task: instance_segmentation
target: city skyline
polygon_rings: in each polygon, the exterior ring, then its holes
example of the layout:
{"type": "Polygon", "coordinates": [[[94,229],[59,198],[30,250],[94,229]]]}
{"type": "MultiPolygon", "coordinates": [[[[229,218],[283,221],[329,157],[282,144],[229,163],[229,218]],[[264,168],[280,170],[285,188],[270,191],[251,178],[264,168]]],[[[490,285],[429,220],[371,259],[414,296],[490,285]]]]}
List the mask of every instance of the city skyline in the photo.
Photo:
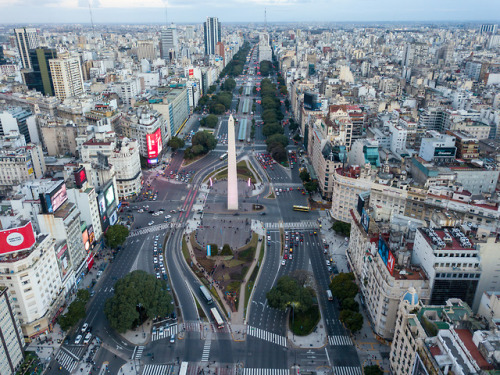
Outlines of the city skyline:
{"type": "MultiPolygon", "coordinates": [[[[94,23],[165,23],[165,6],[168,10],[168,21],[179,23],[201,23],[208,17],[218,17],[223,23],[264,22],[264,8],[266,8],[268,22],[379,22],[447,22],[451,21],[464,22],[496,22],[491,15],[500,14],[500,2],[492,0],[483,0],[475,3],[463,1],[454,2],[442,0],[437,7],[435,2],[427,0],[404,7],[395,0],[374,1],[370,0],[356,0],[349,2],[330,2],[323,0],[253,0],[246,2],[235,0],[222,3],[193,0],[187,2],[151,0],[138,2],[131,0],[122,1],[110,0],[93,0],[92,5],[94,23]]],[[[20,23],[89,23],[90,19],[87,0],[47,0],[35,2],[31,0],[18,0],[14,2],[1,0],[0,7],[4,20],[9,20],[9,24],[20,23]]]]}

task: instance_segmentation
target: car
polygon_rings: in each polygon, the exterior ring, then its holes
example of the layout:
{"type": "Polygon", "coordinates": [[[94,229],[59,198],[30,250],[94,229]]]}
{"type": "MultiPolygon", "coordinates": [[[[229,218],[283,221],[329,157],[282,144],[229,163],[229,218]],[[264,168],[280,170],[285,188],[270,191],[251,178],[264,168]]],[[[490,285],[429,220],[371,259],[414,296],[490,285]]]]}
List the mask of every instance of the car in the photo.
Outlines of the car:
{"type": "Polygon", "coordinates": [[[95,290],[92,290],[90,294],[90,295],[92,298],[95,294],[95,290]]]}
{"type": "Polygon", "coordinates": [[[286,262],[284,259],[281,261],[281,265],[284,266],[285,266],[286,262]]]}
{"type": "Polygon", "coordinates": [[[158,261],[157,257],[154,257],[153,260],[154,264],[158,263],[158,261]]]}
{"type": "Polygon", "coordinates": [[[290,261],[291,260],[293,259],[293,255],[291,253],[289,256],[290,261]]]}
{"type": "Polygon", "coordinates": [[[77,345],[81,343],[82,339],[82,335],[78,335],[75,339],[74,343],[77,345]]]}
{"type": "Polygon", "coordinates": [[[92,335],[89,331],[89,333],[87,333],[85,337],[83,342],[84,344],[88,344],[90,341],[92,337],[92,335]]]}
{"type": "Polygon", "coordinates": [[[89,325],[88,323],[84,323],[81,329],[81,332],[84,333],[86,332],[89,326],[89,325]]]}
{"type": "Polygon", "coordinates": [[[152,226],[154,223],[154,221],[150,221],[148,224],[148,226],[152,226]]]}
{"type": "Polygon", "coordinates": [[[174,213],[175,215],[176,211],[177,210],[171,210],[170,213],[174,213]]]}
{"type": "Polygon", "coordinates": [[[164,330],[164,328],[165,327],[161,326],[159,328],[159,334],[163,334],[164,330]]]}
{"type": "Polygon", "coordinates": [[[160,279],[160,274],[158,271],[156,274],[156,278],[159,279],[160,279]]]}
{"type": "Polygon", "coordinates": [[[100,277],[102,275],[103,271],[101,270],[100,269],[97,273],[97,277],[100,277]]]}
{"type": "Polygon", "coordinates": [[[326,263],[327,264],[325,265],[330,266],[330,262],[327,258],[326,263]]]}
{"type": "Polygon", "coordinates": [[[166,215],[165,218],[166,220],[171,219],[171,215],[166,215]]]}
{"type": "Polygon", "coordinates": [[[175,341],[175,334],[172,334],[170,337],[170,343],[174,343],[175,341]]]}
{"type": "Polygon", "coordinates": [[[288,259],[288,254],[286,253],[285,252],[284,257],[285,260],[288,259]]]}

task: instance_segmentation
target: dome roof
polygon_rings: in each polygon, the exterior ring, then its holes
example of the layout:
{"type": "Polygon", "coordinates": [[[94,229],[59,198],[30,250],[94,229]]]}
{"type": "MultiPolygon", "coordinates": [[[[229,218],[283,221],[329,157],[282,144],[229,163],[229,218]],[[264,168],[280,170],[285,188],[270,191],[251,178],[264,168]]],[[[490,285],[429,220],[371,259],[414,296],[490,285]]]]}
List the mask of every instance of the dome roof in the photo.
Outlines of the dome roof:
{"type": "Polygon", "coordinates": [[[419,299],[416,291],[415,288],[411,287],[410,287],[406,293],[404,294],[402,299],[403,301],[407,301],[410,305],[415,306],[418,304],[419,299]]]}

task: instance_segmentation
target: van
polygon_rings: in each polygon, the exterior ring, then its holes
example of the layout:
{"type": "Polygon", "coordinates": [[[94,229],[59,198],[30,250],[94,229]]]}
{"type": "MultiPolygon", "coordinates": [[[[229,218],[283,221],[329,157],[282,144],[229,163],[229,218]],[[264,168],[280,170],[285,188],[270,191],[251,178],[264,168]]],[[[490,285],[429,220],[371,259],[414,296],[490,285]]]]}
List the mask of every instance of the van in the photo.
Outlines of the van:
{"type": "Polygon", "coordinates": [[[333,297],[332,293],[330,289],[327,289],[326,291],[327,297],[329,301],[333,301],[333,297]]]}
{"type": "Polygon", "coordinates": [[[170,337],[170,343],[174,343],[175,341],[175,334],[172,334],[170,337]]]}

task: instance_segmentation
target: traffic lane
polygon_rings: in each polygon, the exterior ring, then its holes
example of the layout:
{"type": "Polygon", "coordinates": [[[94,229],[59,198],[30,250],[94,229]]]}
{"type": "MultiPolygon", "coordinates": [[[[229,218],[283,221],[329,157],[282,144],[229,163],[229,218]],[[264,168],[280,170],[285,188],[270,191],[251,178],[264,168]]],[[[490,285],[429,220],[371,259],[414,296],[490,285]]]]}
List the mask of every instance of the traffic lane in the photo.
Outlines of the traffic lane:
{"type": "Polygon", "coordinates": [[[233,341],[230,335],[226,335],[216,334],[215,336],[216,340],[212,340],[210,355],[210,360],[214,361],[221,363],[235,363],[236,358],[235,357],[235,353],[232,347],[233,341]]]}
{"type": "Polygon", "coordinates": [[[329,287],[330,281],[330,274],[327,268],[326,262],[327,258],[324,254],[324,246],[319,236],[312,236],[313,238],[310,250],[312,265],[318,288],[320,292],[318,297],[329,335],[347,335],[347,333],[339,320],[339,313],[336,307],[336,304],[327,300],[326,291],[329,287]]]}
{"type": "Polygon", "coordinates": [[[319,215],[317,212],[313,211],[308,212],[296,211],[293,210],[293,205],[301,205],[308,206],[308,202],[307,197],[300,194],[294,191],[286,193],[282,193],[276,198],[279,206],[282,217],[283,222],[299,222],[305,220],[316,220],[319,215]]]}
{"type": "Polygon", "coordinates": [[[259,339],[251,336],[247,336],[247,349],[245,359],[245,367],[254,368],[279,369],[288,369],[289,348],[279,346],[270,342],[259,339]]]}
{"type": "Polygon", "coordinates": [[[332,366],[339,367],[345,366],[348,367],[359,367],[361,366],[357,351],[354,345],[348,346],[336,346],[338,347],[327,346],[327,348],[332,366]]]}

